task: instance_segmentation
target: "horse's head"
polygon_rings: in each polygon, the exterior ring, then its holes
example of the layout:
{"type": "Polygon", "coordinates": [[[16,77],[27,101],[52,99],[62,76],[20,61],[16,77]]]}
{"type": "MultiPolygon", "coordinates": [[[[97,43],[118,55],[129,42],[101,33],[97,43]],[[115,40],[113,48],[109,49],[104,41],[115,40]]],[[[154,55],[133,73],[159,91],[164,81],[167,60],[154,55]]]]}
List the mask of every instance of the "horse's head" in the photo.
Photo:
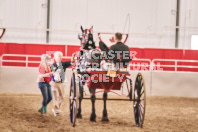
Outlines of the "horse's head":
{"type": "Polygon", "coordinates": [[[78,38],[79,38],[81,42],[81,47],[83,48],[87,48],[85,49],[89,48],[86,46],[90,45],[93,45],[93,43],[95,47],[95,44],[93,40],[93,25],[91,28],[87,29],[83,29],[82,25],[81,27],[81,30],[82,32],[78,34],[78,38]]]}

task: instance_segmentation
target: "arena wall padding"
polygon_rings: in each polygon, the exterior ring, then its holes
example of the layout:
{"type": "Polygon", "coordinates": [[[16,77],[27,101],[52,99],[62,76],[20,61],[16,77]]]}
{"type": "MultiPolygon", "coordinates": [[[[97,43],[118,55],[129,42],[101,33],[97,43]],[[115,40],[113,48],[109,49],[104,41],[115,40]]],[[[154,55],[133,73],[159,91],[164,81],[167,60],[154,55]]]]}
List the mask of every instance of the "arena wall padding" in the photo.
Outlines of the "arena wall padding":
{"type": "MultiPolygon", "coordinates": [[[[1,67],[1,71],[0,76],[1,76],[0,83],[0,93],[23,93],[36,94],[40,94],[40,89],[39,91],[37,79],[38,79],[38,68],[32,68],[14,67],[1,67]]],[[[71,69],[67,69],[66,72],[66,95],[69,95],[70,83],[72,73],[71,69]]],[[[143,70],[143,76],[148,79],[145,79],[147,87],[146,86],[147,91],[147,95],[150,96],[150,72],[144,72],[143,70]]],[[[131,77],[133,80],[134,83],[135,79],[135,78],[138,72],[139,71],[132,71],[131,73],[131,77]]],[[[84,89],[88,95],[89,92],[86,86],[84,89]]],[[[123,92],[125,94],[127,94],[127,89],[125,88],[123,92]]],[[[121,94],[121,91],[120,92],[121,94]]]]}
{"type": "Polygon", "coordinates": [[[153,72],[152,75],[152,88],[151,90],[152,96],[169,96],[188,97],[198,97],[198,87],[197,89],[198,84],[197,77],[198,79],[198,74],[197,72],[191,73],[193,72],[167,72],[161,71],[163,72],[153,72]]]}
{"type": "MultiPolygon", "coordinates": [[[[147,96],[168,96],[189,97],[198,97],[198,87],[197,89],[198,83],[197,79],[198,77],[198,73],[194,72],[195,73],[183,72],[171,72],[157,71],[153,71],[152,74],[148,71],[141,71],[145,80],[146,92],[147,96]]],[[[38,74],[38,68],[27,68],[19,67],[21,68],[13,67],[1,67],[0,80],[0,93],[22,93],[37,94],[41,94],[39,89],[37,80],[38,74]]],[[[66,94],[68,95],[69,93],[70,81],[72,73],[71,69],[67,69],[66,72],[66,94]]],[[[136,76],[139,71],[130,71],[131,76],[134,86],[135,78],[136,76]]],[[[85,91],[88,95],[89,93],[88,88],[84,87],[85,91]]],[[[124,89],[123,93],[127,95],[127,89],[124,89]]],[[[118,92],[120,91],[115,91],[118,92]]],[[[111,94],[113,93],[108,93],[111,94]]]]}

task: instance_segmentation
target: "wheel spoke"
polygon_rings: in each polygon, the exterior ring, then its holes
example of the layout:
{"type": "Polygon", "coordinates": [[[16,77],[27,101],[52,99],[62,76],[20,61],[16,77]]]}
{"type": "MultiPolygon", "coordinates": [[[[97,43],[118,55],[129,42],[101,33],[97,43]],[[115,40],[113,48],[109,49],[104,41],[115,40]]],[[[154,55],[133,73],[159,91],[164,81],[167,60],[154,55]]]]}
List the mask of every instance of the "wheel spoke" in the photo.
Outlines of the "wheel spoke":
{"type": "Polygon", "coordinates": [[[76,104],[74,100],[73,107],[73,121],[71,122],[74,122],[75,118],[75,113],[76,105],[75,107],[76,104]]]}
{"type": "Polygon", "coordinates": [[[140,105],[143,109],[144,107],[144,106],[141,102],[140,105]]]}
{"type": "Polygon", "coordinates": [[[143,88],[144,84],[143,80],[141,80],[141,81],[141,85],[143,88]]]}
{"type": "Polygon", "coordinates": [[[144,94],[144,89],[140,95],[141,98],[142,94],[144,94]]]}
{"type": "MultiPolygon", "coordinates": [[[[139,123],[143,122],[142,121],[142,111],[140,107],[138,107],[139,111],[138,109],[139,113],[138,114],[139,116],[139,123]]],[[[140,126],[141,126],[141,125],[140,124],[140,126]]]]}
{"type": "Polygon", "coordinates": [[[138,97],[137,90],[134,91],[135,97],[138,97]]]}
{"type": "Polygon", "coordinates": [[[134,110],[135,116],[136,125],[137,124],[139,124],[138,115],[138,110],[137,106],[138,106],[137,104],[134,110]]]}

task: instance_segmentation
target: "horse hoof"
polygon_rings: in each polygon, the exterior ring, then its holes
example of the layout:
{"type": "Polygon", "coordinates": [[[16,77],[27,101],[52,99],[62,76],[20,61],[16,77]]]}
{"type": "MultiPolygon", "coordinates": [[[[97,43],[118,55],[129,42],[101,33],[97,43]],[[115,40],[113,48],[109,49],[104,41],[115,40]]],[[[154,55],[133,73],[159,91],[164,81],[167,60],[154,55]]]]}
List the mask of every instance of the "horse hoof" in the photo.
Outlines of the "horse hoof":
{"type": "Polygon", "coordinates": [[[95,114],[91,114],[90,119],[91,122],[96,122],[96,115],[95,114]]]}
{"type": "Polygon", "coordinates": [[[82,119],[82,114],[80,114],[78,113],[76,117],[77,118],[82,119]]]}
{"type": "Polygon", "coordinates": [[[102,121],[106,122],[110,122],[109,121],[108,117],[102,117],[102,121]]]}

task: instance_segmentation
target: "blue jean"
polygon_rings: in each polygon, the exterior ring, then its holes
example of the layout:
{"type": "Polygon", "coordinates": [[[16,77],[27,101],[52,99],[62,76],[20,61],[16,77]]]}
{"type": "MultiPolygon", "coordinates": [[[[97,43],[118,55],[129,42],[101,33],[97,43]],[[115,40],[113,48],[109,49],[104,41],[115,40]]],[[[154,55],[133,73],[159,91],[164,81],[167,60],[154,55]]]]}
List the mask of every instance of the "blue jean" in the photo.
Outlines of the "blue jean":
{"type": "Polygon", "coordinates": [[[38,84],[42,94],[43,98],[43,100],[42,105],[46,107],[48,103],[52,100],[52,96],[51,87],[49,83],[45,82],[39,82],[38,84]]]}

